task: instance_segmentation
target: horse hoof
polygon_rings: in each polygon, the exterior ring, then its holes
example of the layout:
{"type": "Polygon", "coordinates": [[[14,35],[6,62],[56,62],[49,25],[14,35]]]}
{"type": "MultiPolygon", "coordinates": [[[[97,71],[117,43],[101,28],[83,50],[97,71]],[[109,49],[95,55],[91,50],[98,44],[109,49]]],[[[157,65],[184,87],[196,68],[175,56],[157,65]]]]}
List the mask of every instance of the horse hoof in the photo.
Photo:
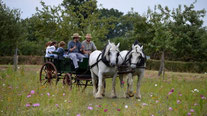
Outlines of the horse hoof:
{"type": "Polygon", "coordinates": [[[102,96],[105,96],[105,94],[102,94],[102,96]]]}
{"type": "Polygon", "coordinates": [[[136,99],[140,99],[141,101],[141,97],[140,96],[136,96],[136,99]]]}
{"type": "Polygon", "coordinates": [[[135,95],[133,93],[129,93],[128,95],[129,97],[133,97],[135,95]]]}
{"type": "Polygon", "coordinates": [[[104,97],[94,97],[97,99],[102,99],[104,97]]]}
{"type": "Polygon", "coordinates": [[[117,98],[117,96],[112,96],[113,99],[117,98]]]}

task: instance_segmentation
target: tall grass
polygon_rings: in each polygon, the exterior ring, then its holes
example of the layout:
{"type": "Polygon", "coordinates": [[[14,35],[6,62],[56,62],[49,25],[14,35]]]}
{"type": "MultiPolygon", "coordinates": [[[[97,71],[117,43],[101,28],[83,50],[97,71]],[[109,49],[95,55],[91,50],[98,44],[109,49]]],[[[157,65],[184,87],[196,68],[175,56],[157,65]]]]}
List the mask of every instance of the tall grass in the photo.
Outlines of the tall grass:
{"type": "MultiPolygon", "coordinates": [[[[138,100],[133,97],[128,99],[123,98],[123,93],[120,88],[118,78],[116,86],[118,98],[114,99],[110,98],[111,86],[111,79],[107,79],[106,96],[102,99],[94,99],[92,92],[92,87],[88,87],[83,93],[81,88],[74,85],[71,91],[68,86],[63,86],[62,79],[57,85],[41,85],[39,81],[39,72],[40,66],[28,65],[26,66],[20,66],[17,72],[13,71],[11,66],[0,66],[0,115],[35,115],[39,116],[52,115],[62,115],[77,116],[75,115],[88,116],[96,115],[103,116],[113,115],[122,116],[134,116],[141,115],[139,116],[162,115],[174,116],[179,115],[207,115],[207,75],[201,74],[172,73],[168,72],[165,81],[157,77],[155,71],[146,71],[145,76],[142,81],[141,91],[142,95],[142,99],[138,100]],[[32,106],[36,104],[38,106],[32,106]]],[[[135,90],[137,78],[134,76],[134,90],[135,90]]]]}

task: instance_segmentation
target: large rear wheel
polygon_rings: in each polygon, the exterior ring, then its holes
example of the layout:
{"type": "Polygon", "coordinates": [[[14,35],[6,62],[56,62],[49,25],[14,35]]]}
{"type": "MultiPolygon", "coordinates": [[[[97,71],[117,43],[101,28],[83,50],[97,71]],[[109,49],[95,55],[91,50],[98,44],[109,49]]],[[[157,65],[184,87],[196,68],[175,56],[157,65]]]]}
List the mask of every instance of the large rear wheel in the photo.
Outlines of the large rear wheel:
{"type": "Polygon", "coordinates": [[[52,84],[52,79],[54,79],[54,80],[58,78],[57,74],[57,70],[55,66],[52,62],[47,62],[41,67],[40,74],[40,81],[42,84],[46,84],[47,83],[52,84]]]}

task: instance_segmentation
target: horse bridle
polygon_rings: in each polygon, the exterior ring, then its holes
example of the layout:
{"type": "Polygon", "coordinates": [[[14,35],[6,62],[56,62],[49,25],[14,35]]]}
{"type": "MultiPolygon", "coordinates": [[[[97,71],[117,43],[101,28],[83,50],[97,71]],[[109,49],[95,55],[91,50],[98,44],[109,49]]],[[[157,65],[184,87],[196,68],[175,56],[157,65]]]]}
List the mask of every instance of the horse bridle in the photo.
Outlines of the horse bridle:
{"type": "MultiPolygon", "coordinates": [[[[134,52],[132,52],[132,50],[129,51],[127,54],[125,58],[125,61],[123,62],[123,64],[129,62],[130,65],[133,64],[133,65],[137,65],[138,62],[137,63],[131,63],[132,53],[134,53],[134,52]],[[128,59],[127,59],[127,56],[129,55],[128,59]]],[[[136,53],[139,53],[136,48],[136,53]]],[[[143,57],[140,55],[139,58],[143,57]]],[[[140,53],[140,54],[142,54],[140,53]]]]}

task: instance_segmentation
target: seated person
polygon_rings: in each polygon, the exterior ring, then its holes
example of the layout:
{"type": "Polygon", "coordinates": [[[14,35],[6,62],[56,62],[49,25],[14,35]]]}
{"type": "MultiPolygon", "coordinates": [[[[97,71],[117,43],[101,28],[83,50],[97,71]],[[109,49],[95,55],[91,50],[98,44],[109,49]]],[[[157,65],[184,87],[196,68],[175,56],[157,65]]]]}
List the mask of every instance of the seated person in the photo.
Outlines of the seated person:
{"type": "Polygon", "coordinates": [[[91,53],[96,50],[97,50],[97,49],[93,41],[91,41],[91,37],[92,39],[91,34],[86,34],[85,38],[87,39],[82,42],[83,48],[83,52],[86,57],[89,57],[90,53],[91,53]]]}
{"type": "Polygon", "coordinates": [[[46,49],[46,53],[45,57],[52,57],[57,58],[57,55],[52,53],[53,52],[57,51],[56,50],[56,42],[48,42],[48,45],[46,49]],[[49,45],[49,43],[50,43],[50,44],[49,45]]]}
{"type": "Polygon", "coordinates": [[[84,57],[85,57],[82,53],[81,55],[82,50],[82,46],[80,42],[79,43],[79,39],[81,36],[80,37],[78,33],[74,33],[72,37],[74,39],[72,40],[68,43],[68,52],[69,52],[68,56],[73,62],[75,68],[76,70],[79,66],[78,65],[78,61],[81,61],[82,62],[84,57]]]}
{"type": "Polygon", "coordinates": [[[57,50],[58,54],[58,58],[62,60],[63,58],[64,60],[64,51],[65,53],[64,49],[65,45],[66,45],[64,41],[61,41],[59,44],[59,46],[57,50]]]}

